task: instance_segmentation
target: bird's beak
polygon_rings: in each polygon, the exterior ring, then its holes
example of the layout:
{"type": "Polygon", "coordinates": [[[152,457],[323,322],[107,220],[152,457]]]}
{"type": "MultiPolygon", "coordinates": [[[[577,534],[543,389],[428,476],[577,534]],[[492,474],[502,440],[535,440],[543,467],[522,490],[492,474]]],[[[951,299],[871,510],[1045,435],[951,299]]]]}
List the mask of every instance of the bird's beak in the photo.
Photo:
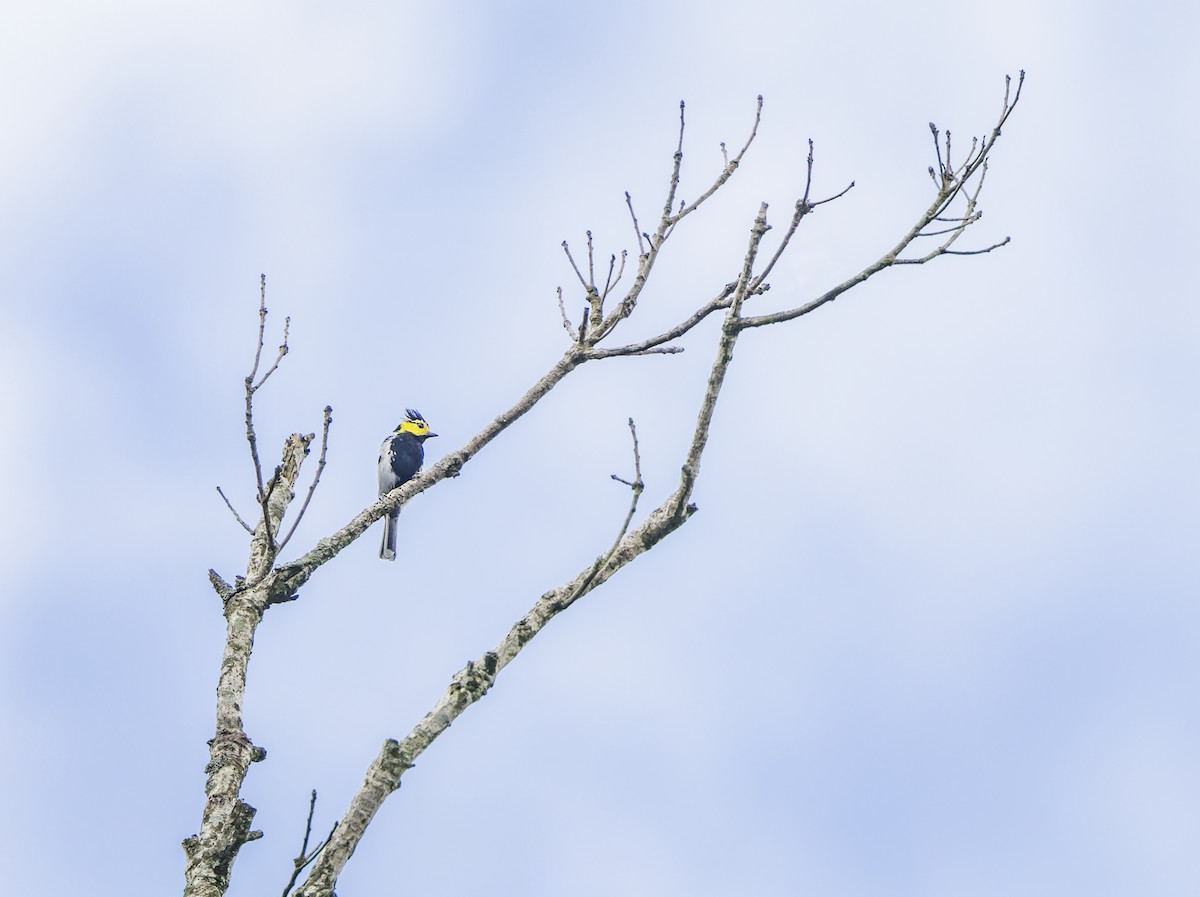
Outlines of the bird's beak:
{"type": "Polygon", "coordinates": [[[431,433],[426,434],[426,438],[432,438],[438,436],[438,434],[430,432],[431,433]]]}

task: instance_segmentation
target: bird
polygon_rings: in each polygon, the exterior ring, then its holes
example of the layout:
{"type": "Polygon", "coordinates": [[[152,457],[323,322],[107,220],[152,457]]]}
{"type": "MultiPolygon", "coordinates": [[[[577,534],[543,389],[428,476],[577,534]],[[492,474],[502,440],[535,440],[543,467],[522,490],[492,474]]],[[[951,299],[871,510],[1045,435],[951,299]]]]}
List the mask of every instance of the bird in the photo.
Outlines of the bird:
{"type": "MultiPolygon", "coordinates": [[[[436,437],[419,411],[407,408],[405,418],[382,444],[378,465],[379,495],[384,495],[413,478],[420,469],[424,459],[423,444],[427,438],[436,437]]],[[[396,556],[396,525],[399,514],[399,508],[384,518],[384,528],[380,554],[381,559],[394,561],[396,556]]]]}

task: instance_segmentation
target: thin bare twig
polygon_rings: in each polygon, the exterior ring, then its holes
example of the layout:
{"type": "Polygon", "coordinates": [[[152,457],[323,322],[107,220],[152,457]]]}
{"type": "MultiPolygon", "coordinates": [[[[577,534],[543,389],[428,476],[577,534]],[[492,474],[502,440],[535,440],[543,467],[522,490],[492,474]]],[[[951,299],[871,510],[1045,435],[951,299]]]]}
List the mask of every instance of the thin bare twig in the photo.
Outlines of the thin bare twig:
{"type": "Polygon", "coordinates": [[[767,289],[764,285],[766,278],[787,249],[803,218],[817,207],[845,195],[854,185],[853,181],[843,191],[829,198],[813,202],[809,200],[811,190],[814,161],[814,142],[809,138],[806,165],[806,182],[804,196],[796,202],[793,217],[775,252],[764,269],[752,281],[749,288],[749,294],[756,294],[767,289]]]}
{"type": "Polygon", "coordinates": [[[639,244],[639,255],[643,257],[647,254],[645,245],[643,241],[643,234],[638,223],[637,217],[633,207],[630,193],[626,190],[625,195],[626,203],[630,213],[633,225],[639,244]]]}
{"type": "Polygon", "coordinates": [[[593,237],[591,230],[586,231],[588,255],[588,266],[589,272],[587,288],[590,291],[594,290],[594,260],[593,237]]]}
{"type": "Polygon", "coordinates": [[[612,474],[611,478],[630,487],[632,494],[630,506],[616,539],[607,553],[597,558],[591,572],[579,585],[567,603],[572,603],[586,591],[599,571],[608,564],[619,549],[637,509],[638,503],[645,487],[641,475],[639,446],[635,424],[631,416],[628,423],[631,435],[635,469],[635,478],[632,483],[612,474]]]}
{"type": "Polygon", "coordinates": [[[683,154],[682,149],[685,125],[684,104],[681,103],[679,139],[672,163],[672,171],[662,215],[655,233],[652,237],[641,230],[633,213],[632,205],[628,192],[626,197],[639,239],[640,254],[637,273],[634,282],[622,300],[601,321],[593,320],[590,342],[593,347],[610,334],[617,325],[634,311],[641,293],[647,283],[660,249],[681,219],[695,210],[729,180],[755,138],[761,118],[762,100],[761,94],[757,99],[757,108],[754,124],[746,141],[738,155],[726,165],[711,187],[697,200],[681,207],[677,213],[671,214],[679,182],[683,154]]]}
{"type": "Polygon", "coordinates": [[[252,370],[248,379],[252,384],[260,365],[262,351],[265,339],[265,324],[268,311],[265,305],[265,272],[260,277],[260,302],[257,346],[252,370]]]}
{"type": "Polygon", "coordinates": [[[954,227],[945,228],[940,230],[928,231],[923,231],[916,236],[919,238],[943,235],[949,233],[959,233],[966,227],[974,223],[980,219],[982,215],[982,211],[978,211],[973,214],[968,216],[964,216],[954,227]]]}
{"type": "MultiPolygon", "coordinates": [[[[601,294],[601,300],[607,298],[611,287],[615,285],[613,281],[613,277],[616,260],[616,254],[610,255],[610,265],[604,288],[601,294]]],[[[621,257],[621,270],[623,271],[626,252],[623,249],[621,257]]],[[[620,279],[619,273],[616,279],[620,279]]]]}
{"type": "Polygon", "coordinates": [[[260,302],[258,338],[252,371],[245,379],[245,416],[247,436],[256,478],[257,500],[261,508],[267,554],[272,552],[274,544],[267,501],[267,491],[264,487],[261,463],[257,447],[257,440],[253,423],[253,397],[257,390],[278,365],[280,359],[285,352],[286,342],[286,324],[285,328],[285,340],[279,356],[270,371],[255,385],[254,380],[260,365],[264,342],[267,311],[265,303],[265,273],[260,278],[260,302]]]}
{"type": "Polygon", "coordinates": [[[849,191],[855,187],[856,181],[851,181],[843,190],[831,196],[821,200],[810,202],[809,205],[814,208],[836,200],[846,195],[849,191]]]}
{"type": "Polygon", "coordinates": [[[327,405],[324,409],[323,427],[319,457],[313,480],[299,511],[288,532],[278,546],[278,550],[282,551],[291,538],[307,509],[319,482],[322,473],[326,465],[326,458],[329,432],[332,420],[332,407],[327,405]]]}
{"type": "Polygon", "coordinates": [[[254,530],[243,520],[222,490],[221,486],[217,486],[216,489],[237,521],[248,533],[253,534],[254,530]]]}
{"type": "Polygon", "coordinates": [[[654,238],[649,238],[651,246],[655,249],[659,248],[664,241],[672,224],[672,211],[680,179],[683,156],[683,143],[685,128],[685,102],[680,100],[679,134],[677,148],[673,158],[673,167],[660,223],[654,238]]]}
{"type": "Polygon", "coordinates": [[[1011,240],[1011,236],[1006,236],[1003,240],[981,249],[975,250],[946,250],[943,254],[947,255],[964,256],[984,254],[1007,245],[1011,240]]]}
{"type": "Polygon", "coordinates": [[[631,416],[628,420],[632,441],[632,449],[634,458],[635,470],[635,477],[632,482],[624,479],[615,474],[610,475],[612,479],[628,486],[636,492],[640,494],[644,489],[640,466],[640,452],[635,423],[631,416]]]}
{"type": "MultiPolygon", "coordinates": [[[[763,98],[760,94],[757,98],[757,104],[755,118],[751,131],[745,143],[734,159],[727,161],[722,171],[712,185],[697,199],[682,209],[669,219],[669,223],[674,224],[684,217],[691,214],[720,189],[736,170],[745,154],[756,137],[761,118],[763,103],[763,98]]],[[[724,154],[724,144],[722,148],[724,154]]]]}
{"type": "Polygon", "coordinates": [[[585,290],[589,289],[589,285],[583,276],[570,251],[567,240],[563,240],[561,245],[572,267],[585,290]]]}
{"type": "Polygon", "coordinates": [[[294,867],[292,874],[282,893],[282,897],[288,897],[295,885],[301,872],[316,858],[328,843],[337,827],[336,821],[329,835],[309,853],[308,846],[311,835],[317,793],[314,788],[311,793],[310,802],[305,832],[300,852],[293,861],[294,867]]]}
{"type": "MultiPolygon", "coordinates": [[[[254,386],[255,393],[263,386],[267,380],[278,368],[283,358],[289,352],[288,342],[290,323],[290,316],[285,316],[285,322],[283,336],[283,341],[279,347],[277,356],[271,367],[266,371],[260,379],[254,386]]],[[[258,362],[258,357],[256,354],[256,367],[258,362]]]]}
{"type": "Polygon", "coordinates": [[[575,340],[575,334],[574,329],[568,317],[565,307],[562,289],[560,285],[557,289],[557,300],[564,328],[573,341],[575,340]]]}

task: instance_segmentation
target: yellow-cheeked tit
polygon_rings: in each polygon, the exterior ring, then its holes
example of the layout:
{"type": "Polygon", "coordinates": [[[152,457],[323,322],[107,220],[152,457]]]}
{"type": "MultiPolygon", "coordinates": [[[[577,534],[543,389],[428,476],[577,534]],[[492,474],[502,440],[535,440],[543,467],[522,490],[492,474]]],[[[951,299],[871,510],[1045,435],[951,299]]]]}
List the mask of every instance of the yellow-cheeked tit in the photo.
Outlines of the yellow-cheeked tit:
{"type": "MultiPolygon", "coordinates": [[[[378,463],[379,495],[384,495],[414,477],[421,467],[424,459],[423,444],[425,440],[436,436],[420,413],[413,409],[406,409],[406,417],[383,443],[378,463]]],[[[396,526],[399,513],[398,509],[384,518],[384,530],[379,558],[394,561],[396,556],[396,526]]]]}

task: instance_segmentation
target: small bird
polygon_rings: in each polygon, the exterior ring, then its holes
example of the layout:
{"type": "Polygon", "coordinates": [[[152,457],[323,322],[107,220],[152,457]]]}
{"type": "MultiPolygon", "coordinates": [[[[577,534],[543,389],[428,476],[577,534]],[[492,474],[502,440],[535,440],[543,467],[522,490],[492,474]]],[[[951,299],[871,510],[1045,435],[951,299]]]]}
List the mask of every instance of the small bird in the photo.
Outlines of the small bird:
{"type": "MultiPolygon", "coordinates": [[[[424,459],[423,444],[425,440],[436,436],[420,413],[413,409],[406,409],[406,418],[382,444],[378,465],[379,494],[384,495],[413,478],[420,469],[424,459]]],[[[396,556],[396,525],[399,514],[398,509],[385,518],[380,558],[394,561],[396,556]]]]}

